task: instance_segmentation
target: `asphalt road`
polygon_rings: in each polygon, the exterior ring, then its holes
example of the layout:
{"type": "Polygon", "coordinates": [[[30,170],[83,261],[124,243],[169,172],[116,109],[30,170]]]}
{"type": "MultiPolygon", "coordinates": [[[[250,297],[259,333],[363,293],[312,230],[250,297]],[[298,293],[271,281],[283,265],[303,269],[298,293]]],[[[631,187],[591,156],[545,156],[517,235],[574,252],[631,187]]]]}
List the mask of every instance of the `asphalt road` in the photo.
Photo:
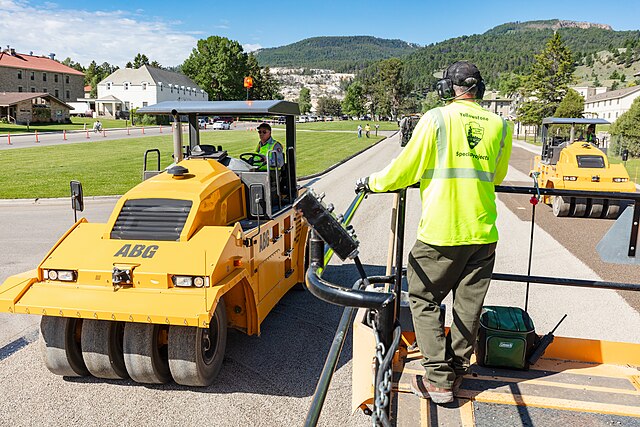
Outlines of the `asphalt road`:
{"type": "MultiPolygon", "coordinates": [[[[233,331],[229,335],[227,352],[221,373],[215,384],[207,388],[188,388],[175,385],[147,386],[128,381],[62,378],[49,373],[42,363],[37,342],[38,316],[0,315],[0,394],[3,402],[2,425],[144,425],[289,426],[302,425],[341,313],[340,309],[317,300],[307,292],[291,291],[275,308],[263,324],[261,337],[249,337],[233,331]]],[[[552,287],[545,285],[531,285],[530,311],[539,332],[547,332],[566,312],[570,315],[558,331],[559,335],[640,342],[640,315],[615,291],[552,287]]],[[[68,200],[32,202],[0,202],[0,232],[3,250],[0,254],[0,282],[12,274],[34,268],[59,236],[72,224],[73,217],[68,200]]],[[[608,272],[608,266],[599,267],[581,252],[595,226],[590,222],[587,227],[574,219],[555,230],[551,228],[557,218],[545,216],[541,206],[532,273],[596,279],[608,272]],[[572,244],[572,237],[580,238],[582,243],[572,244]]],[[[381,143],[322,177],[311,180],[306,184],[327,194],[325,201],[334,203],[337,211],[344,211],[354,197],[353,184],[356,179],[384,167],[400,150],[397,136],[381,143]]],[[[527,200],[506,199],[500,196],[498,221],[501,237],[497,252],[496,272],[525,273],[530,229],[527,200]]],[[[371,195],[364,201],[353,222],[361,243],[361,258],[369,275],[384,272],[392,195],[371,195]]],[[[359,413],[352,415],[350,409],[351,344],[348,340],[337,368],[321,419],[321,426],[369,426],[369,418],[359,413]]],[[[491,287],[486,304],[523,305],[524,284],[495,283],[491,287]]],[[[325,273],[324,279],[351,286],[357,276],[354,266],[334,260],[325,273]]],[[[409,192],[405,257],[413,242],[420,209],[417,189],[409,192]]],[[[92,222],[105,222],[116,199],[86,200],[85,216],[92,222]]],[[[506,179],[514,182],[528,182],[526,174],[518,170],[520,159],[517,148],[514,152],[514,166],[506,179]]],[[[623,281],[622,276],[637,267],[623,267],[616,275],[616,280],[623,281]]]]}

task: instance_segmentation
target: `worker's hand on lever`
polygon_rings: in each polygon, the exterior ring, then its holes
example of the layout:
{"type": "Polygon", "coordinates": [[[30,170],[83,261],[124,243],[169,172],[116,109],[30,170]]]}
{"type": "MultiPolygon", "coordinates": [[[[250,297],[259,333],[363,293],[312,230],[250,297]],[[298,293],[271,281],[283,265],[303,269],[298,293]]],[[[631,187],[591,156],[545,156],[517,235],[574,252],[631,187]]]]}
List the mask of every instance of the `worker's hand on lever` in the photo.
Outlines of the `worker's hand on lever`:
{"type": "Polygon", "coordinates": [[[361,192],[363,191],[366,193],[370,193],[371,191],[369,187],[369,177],[367,176],[368,177],[363,177],[358,179],[356,182],[355,190],[356,194],[361,192]]]}

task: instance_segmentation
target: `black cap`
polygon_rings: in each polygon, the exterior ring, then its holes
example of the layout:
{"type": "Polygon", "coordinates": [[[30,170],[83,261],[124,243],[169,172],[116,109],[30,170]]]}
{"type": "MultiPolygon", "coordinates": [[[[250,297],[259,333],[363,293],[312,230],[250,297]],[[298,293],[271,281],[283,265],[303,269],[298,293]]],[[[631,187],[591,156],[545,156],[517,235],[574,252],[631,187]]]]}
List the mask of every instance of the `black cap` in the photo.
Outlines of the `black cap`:
{"type": "Polygon", "coordinates": [[[470,87],[482,81],[482,77],[477,67],[472,63],[465,61],[458,61],[447,68],[444,73],[443,77],[451,79],[454,85],[461,86],[470,87]]]}
{"type": "Polygon", "coordinates": [[[268,130],[271,131],[271,127],[268,123],[264,122],[257,127],[257,129],[263,129],[263,128],[268,130]]]}

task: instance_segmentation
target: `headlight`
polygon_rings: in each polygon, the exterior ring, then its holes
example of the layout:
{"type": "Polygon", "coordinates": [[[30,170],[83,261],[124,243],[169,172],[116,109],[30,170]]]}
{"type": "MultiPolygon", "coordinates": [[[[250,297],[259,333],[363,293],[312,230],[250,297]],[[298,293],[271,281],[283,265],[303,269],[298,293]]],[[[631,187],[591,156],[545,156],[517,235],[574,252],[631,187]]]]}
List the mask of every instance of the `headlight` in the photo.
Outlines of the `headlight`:
{"type": "Polygon", "coordinates": [[[173,275],[172,279],[174,286],[179,287],[209,287],[209,278],[201,276],[189,276],[173,275]]]}
{"type": "Polygon", "coordinates": [[[77,277],[77,271],[73,270],[44,270],[43,273],[45,279],[61,281],[70,282],[75,282],[77,277]]]}
{"type": "Polygon", "coordinates": [[[626,178],[613,178],[613,182],[626,182],[630,179],[626,178]]]}
{"type": "Polygon", "coordinates": [[[577,176],[563,176],[563,180],[566,181],[577,181],[577,176]]]}

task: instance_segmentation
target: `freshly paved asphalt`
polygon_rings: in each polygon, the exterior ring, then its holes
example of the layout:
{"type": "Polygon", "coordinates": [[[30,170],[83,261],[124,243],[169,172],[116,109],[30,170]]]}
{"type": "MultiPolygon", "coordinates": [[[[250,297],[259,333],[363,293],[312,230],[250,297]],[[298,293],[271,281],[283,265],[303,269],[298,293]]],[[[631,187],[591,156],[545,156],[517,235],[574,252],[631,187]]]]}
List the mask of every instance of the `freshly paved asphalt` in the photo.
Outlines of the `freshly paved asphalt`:
{"type": "MultiPolygon", "coordinates": [[[[287,426],[302,424],[341,313],[340,309],[317,300],[307,292],[290,292],[275,308],[263,324],[261,337],[249,337],[237,332],[230,332],[227,352],[221,373],[215,384],[207,388],[188,388],[175,385],[147,386],[128,381],[107,381],[90,378],[68,379],[50,374],[42,364],[36,340],[38,316],[0,315],[0,393],[3,401],[2,425],[148,425],[287,426]]],[[[640,315],[617,293],[613,291],[531,285],[530,311],[539,332],[549,331],[565,312],[569,314],[557,335],[640,342],[640,315]]],[[[73,218],[68,199],[36,202],[0,201],[0,230],[4,249],[0,256],[0,282],[15,273],[34,268],[58,237],[71,225],[73,218]]],[[[541,225],[536,226],[533,274],[598,279],[609,267],[597,267],[581,250],[587,241],[572,246],[570,240],[590,234],[594,222],[567,221],[548,230],[555,218],[540,214],[541,225]]],[[[311,180],[306,184],[327,194],[325,201],[333,203],[338,211],[344,211],[354,197],[353,184],[356,179],[384,167],[400,150],[396,135],[322,177],[311,180]]],[[[506,199],[500,196],[498,225],[501,235],[497,253],[496,272],[526,273],[530,227],[527,200],[506,199]]],[[[353,224],[361,241],[361,258],[369,275],[384,272],[392,195],[369,195],[356,214],[353,224]]],[[[370,424],[369,418],[359,413],[352,415],[350,409],[352,343],[347,341],[333,380],[321,420],[321,425],[364,426],[370,424]]],[[[485,303],[523,306],[524,284],[493,283],[485,303]]],[[[334,260],[325,273],[324,279],[350,286],[357,277],[354,266],[334,260]]],[[[420,205],[417,190],[409,190],[405,257],[414,240],[420,205]]],[[[85,216],[92,222],[104,222],[116,200],[112,198],[86,200],[85,216]]],[[[514,165],[506,179],[520,183],[528,182],[527,171],[518,170],[519,149],[514,149],[514,165]]],[[[634,270],[638,267],[625,267],[619,271],[634,270]]]]}

